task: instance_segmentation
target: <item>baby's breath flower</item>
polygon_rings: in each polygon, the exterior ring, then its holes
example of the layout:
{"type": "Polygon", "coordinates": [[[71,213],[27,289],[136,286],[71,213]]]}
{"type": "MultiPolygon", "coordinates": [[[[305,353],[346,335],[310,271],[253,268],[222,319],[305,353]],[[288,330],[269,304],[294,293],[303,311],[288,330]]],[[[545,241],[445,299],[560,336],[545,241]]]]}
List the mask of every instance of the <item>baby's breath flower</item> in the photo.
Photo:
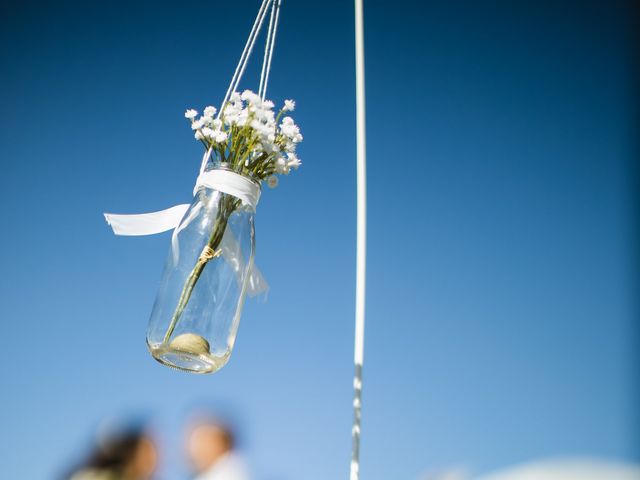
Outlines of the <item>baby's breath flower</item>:
{"type": "Polygon", "coordinates": [[[263,110],[263,115],[264,119],[275,127],[275,113],[272,111],[274,110],[265,110],[264,112],[263,110]]]}
{"type": "Polygon", "coordinates": [[[296,144],[294,142],[285,139],[284,144],[283,150],[286,152],[294,152],[296,148],[296,144]]]}
{"type": "Polygon", "coordinates": [[[241,127],[245,126],[249,116],[247,109],[245,109],[240,112],[239,113],[236,118],[235,121],[236,124],[241,127]]]}
{"type": "Polygon", "coordinates": [[[251,104],[257,105],[261,104],[261,100],[259,96],[252,91],[250,90],[246,90],[241,94],[241,99],[250,103],[251,104]]]}
{"type": "Polygon", "coordinates": [[[234,125],[237,121],[239,114],[239,110],[233,107],[233,106],[229,106],[223,111],[222,118],[223,122],[228,125],[234,125]]]}
{"type": "Polygon", "coordinates": [[[208,139],[212,139],[214,135],[214,131],[209,127],[203,127],[201,131],[204,137],[208,139]]]}
{"type": "Polygon", "coordinates": [[[256,110],[255,111],[255,118],[260,121],[262,122],[266,122],[273,121],[272,116],[273,118],[273,112],[267,109],[258,109],[256,110]]]}
{"type": "Polygon", "coordinates": [[[293,100],[285,100],[283,109],[282,110],[286,112],[287,111],[294,111],[295,107],[295,101],[293,100]]]}
{"type": "Polygon", "coordinates": [[[196,110],[192,109],[187,109],[184,114],[185,118],[192,120],[198,115],[198,112],[196,110]]]}
{"type": "Polygon", "coordinates": [[[280,126],[280,132],[287,138],[295,143],[297,143],[300,135],[298,127],[294,123],[292,118],[287,116],[283,120],[280,126]]]}
{"type": "Polygon", "coordinates": [[[287,161],[282,157],[278,157],[275,162],[275,169],[276,173],[281,174],[288,174],[289,172],[289,168],[287,164],[287,161]]]}
{"type": "Polygon", "coordinates": [[[201,130],[197,130],[194,135],[195,139],[200,141],[203,140],[204,140],[204,136],[201,130]]]}
{"type": "Polygon", "coordinates": [[[217,143],[221,143],[227,140],[228,136],[227,133],[224,132],[220,130],[213,130],[212,137],[213,141],[217,143]]]}
{"type": "Polygon", "coordinates": [[[267,142],[266,141],[264,145],[263,146],[264,153],[271,154],[278,151],[277,147],[275,144],[267,142]]]}
{"type": "Polygon", "coordinates": [[[290,168],[297,169],[301,165],[301,161],[300,160],[295,153],[288,153],[287,156],[287,167],[290,168]]]}
{"type": "Polygon", "coordinates": [[[207,106],[204,110],[204,116],[208,117],[212,117],[216,114],[217,110],[215,107],[211,106],[207,106]]]}
{"type": "Polygon", "coordinates": [[[201,117],[201,119],[193,121],[192,122],[191,127],[193,130],[197,130],[201,129],[204,125],[204,121],[201,117]]]}

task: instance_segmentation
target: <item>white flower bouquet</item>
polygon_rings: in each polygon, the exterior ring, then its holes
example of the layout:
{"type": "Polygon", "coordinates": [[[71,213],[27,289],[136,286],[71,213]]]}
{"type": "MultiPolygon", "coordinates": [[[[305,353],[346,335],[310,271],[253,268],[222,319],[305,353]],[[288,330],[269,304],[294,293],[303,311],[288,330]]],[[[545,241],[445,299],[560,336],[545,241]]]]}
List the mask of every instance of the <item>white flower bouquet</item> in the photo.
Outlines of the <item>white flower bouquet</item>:
{"type": "Polygon", "coordinates": [[[299,129],[291,117],[283,114],[294,110],[295,104],[294,100],[285,100],[284,105],[276,115],[274,111],[274,103],[269,100],[262,100],[256,93],[246,89],[241,95],[235,92],[223,107],[219,118],[215,118],[217,110],[212,106],[206,107],[202,116],[198,118],[198,111],[191,109],[185,111],[185,117],[191,121],[191,127],[195,132],[195,138],[203,143],[207,149],[211,150],[219,164],[226,164],[234,171],[263,181],[274,174],[288,174],[292,168],[297,169],[301,163],[296,154],[296,147],[303,139],[299,129]]]}

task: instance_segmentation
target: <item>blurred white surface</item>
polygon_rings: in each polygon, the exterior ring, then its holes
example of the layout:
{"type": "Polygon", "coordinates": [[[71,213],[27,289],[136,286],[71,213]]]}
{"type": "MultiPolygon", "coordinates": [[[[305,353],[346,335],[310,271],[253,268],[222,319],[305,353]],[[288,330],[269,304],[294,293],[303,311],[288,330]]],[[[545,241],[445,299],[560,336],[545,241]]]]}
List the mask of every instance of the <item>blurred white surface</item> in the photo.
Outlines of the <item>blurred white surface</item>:
{"type": "Polygon", "coordinates": [[[426,473],[420,476],[420,480],[640,480],[640,465],[629,464],[586,458],[579,458],[575,459],[565,459],[543,460],[505,468],[491,473],[478,476],[470,475],[464,468],[453,468],[439,472],[426,473]]]}
{"type": "Polygon", "coordinates": [[[535,462],[502,470],[475,478],[475,480],[640,480],[640,466],[589,459],[571,459],[569,460],[558,460],[535,462]]]}

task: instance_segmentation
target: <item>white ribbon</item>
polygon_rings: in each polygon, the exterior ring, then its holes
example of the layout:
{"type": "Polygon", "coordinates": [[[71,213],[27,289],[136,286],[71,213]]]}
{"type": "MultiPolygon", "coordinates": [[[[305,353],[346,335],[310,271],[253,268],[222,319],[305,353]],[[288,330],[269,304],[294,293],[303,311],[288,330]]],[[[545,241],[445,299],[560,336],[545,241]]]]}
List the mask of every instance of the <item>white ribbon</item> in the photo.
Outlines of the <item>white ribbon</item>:
{"type": "MultiPolygon", "coordinates": [[[[199,206],[194,207],[188,218],[183,219],[190,205],[182,204],[160,211],[141,214],[120,214],[104,213],[105,219],[116,235],[129,236],[137,236],[152,235],[174,229],[172,237],[172,249],[174,262],[178,262],[178,234],[192,222],[199,212],[199,206]]],[[[194,190],[194,197],[200,188],[210,188],[234,196],[255,210],[260,197],[261,190],[259,184],[237,173],[226,170],[211,170],[199,174],[194,190]]],[[[226,231],[221,244],[222,255],[239,277],[243,272],[245,264],[237,241],[230,231],[226,231]]],[[[251,264],[247,292],[251,297],[268,290],[268,284],[255,265],[251,264]]]]}
{"type": "Polygon", "coordinates": [[[128,236],[141,236],[157,234],[176,228],[184,216],[190,205],[188,204],[181,204],[161,211],[142,214],[117,214],[105,213],[104,215],[107,222],[112,228],[115,235],[128,236]]]}
{"type": "Polygon", "coordinates": [[[259,184],[237,173],[227,170],[222,170],[214,169],[200,174],[196,182],[194,189],[194,196],[200,188],[207,187],[234,196],[253,208],[255,210],[259,200],[261,192],[259,184]]]}

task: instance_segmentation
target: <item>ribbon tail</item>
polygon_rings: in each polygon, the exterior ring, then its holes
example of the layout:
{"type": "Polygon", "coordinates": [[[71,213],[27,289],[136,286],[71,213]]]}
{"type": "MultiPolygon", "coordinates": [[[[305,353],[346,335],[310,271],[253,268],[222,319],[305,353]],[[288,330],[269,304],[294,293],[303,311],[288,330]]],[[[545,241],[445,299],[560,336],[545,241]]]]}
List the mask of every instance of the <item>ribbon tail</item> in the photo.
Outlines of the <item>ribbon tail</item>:
{"type": "Polygon", "coordinates": [[[259,269],[253,263],[251,268],[248,282],[247,293],[250,297],[254,297],[261,294],[266,294],[269,289],[269,285],[259,269]]]}
{"type": "Polygon", "coordinates": [[[182,204],[160,211],[142,214],[117,214],[105,213],[104,215],[107,222],[111,227],[116,235],[129,236],[138,236],[151,235],[167,231],[177,227],[190,205],[188,204],[182,204]]]}
{"type": "MultiPolygon", "coordinates": [[[[238,281],[241,281],[241,275],[246,265],[246,263],[242,255],[241,249],[235,237],[231,231],[227,229],[221,242],[222,256],[236,274],[238,281]]],[[[248,273],[249,277],[247,283],[247,288],[246,292],[249,297],[254,297],[269,290],[268,284],[257,267],[252,263],[248,273]]]]}

